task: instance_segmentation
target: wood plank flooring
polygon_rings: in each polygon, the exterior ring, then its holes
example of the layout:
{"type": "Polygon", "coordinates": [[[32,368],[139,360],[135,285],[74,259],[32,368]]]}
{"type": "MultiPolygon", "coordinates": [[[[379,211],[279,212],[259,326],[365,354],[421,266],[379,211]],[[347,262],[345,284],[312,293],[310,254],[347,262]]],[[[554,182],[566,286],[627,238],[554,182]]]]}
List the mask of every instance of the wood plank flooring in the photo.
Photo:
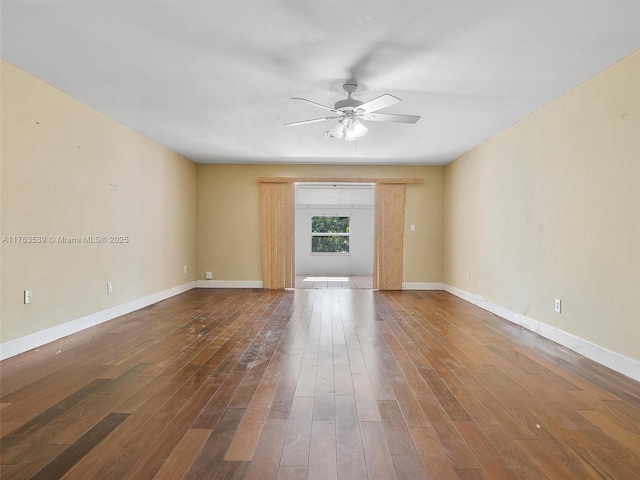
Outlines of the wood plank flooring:
{"type": "Polygon", "coordinates": [[[640,479],[640,384],[444,292],[380,292],[362,289],[314,288],[289,291],[196,289],[0,363],[1,479],[151,479],[444,479],[640,479]]]}

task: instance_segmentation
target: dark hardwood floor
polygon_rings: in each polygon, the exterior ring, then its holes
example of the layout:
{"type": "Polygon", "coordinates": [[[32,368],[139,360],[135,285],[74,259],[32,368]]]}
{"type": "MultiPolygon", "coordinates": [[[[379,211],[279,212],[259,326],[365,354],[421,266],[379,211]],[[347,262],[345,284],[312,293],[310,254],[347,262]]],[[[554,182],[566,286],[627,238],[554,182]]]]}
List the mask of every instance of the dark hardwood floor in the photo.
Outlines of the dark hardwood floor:
{"type": "Polygon", "coordinates": [[[330,479],[632,479],[640,477],[640,384],[444,292],[378,292],[365,289],[313,289],[289,291],[237,290],[195,290],[1,362],[1,479],[16,479],[330,479]]]}

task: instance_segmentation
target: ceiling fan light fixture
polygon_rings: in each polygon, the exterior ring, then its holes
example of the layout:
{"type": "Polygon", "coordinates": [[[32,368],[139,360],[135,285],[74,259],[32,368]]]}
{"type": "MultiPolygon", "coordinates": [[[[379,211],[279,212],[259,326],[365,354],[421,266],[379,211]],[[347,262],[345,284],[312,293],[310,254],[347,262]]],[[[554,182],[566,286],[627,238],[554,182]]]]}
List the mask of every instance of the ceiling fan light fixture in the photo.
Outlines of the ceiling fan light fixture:
{"type": "Polygon", "coordinates": [[[358,119],[350,115],[346,116],[335,124],[328,133],[328,137],[333,138],[343,139],[347,141],[353,141],[365,135],[368,130],[358,119]]]}
{"type": "Polygon", "coordinates": [[[351,129],[352,129],[356,137],[359,138],[363,136],[367,133],[368,129],[357,119],[355,119],[351,125],[351,129]]]}
{"type": "Polygon", "coordinates": [[[355,131],[351,128],[350,128],[346,130],[346,132],[344,138],[345,141],[353,141],[357,140],[358,137],[356,136],[355,131]]]}
{"type": "Polygon", "coordinates": [[[342,121],[340,121],[335,124],[329,132],[329,135],[334,138],[344,138],[345,134],[346,127],[342,121]]]}

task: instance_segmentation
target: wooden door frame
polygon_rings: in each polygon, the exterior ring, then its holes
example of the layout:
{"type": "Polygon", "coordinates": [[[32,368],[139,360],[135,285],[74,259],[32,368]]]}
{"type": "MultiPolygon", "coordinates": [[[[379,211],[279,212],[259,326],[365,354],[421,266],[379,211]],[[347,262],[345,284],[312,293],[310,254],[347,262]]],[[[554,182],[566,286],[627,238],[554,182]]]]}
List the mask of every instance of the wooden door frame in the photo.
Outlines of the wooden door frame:
{"type": "Polygon", "coordinates": [[[263,288],[272,289],[294,288],[295,278],[295,183],[365,183],[374,184],[375,197],[374,206],[374,289],[389,290],[402,290],[405,190],[407,184],[423,184],[423,178],[356,178],[334,177],[325,178],[313,177],[258,177],[261,187],[261,234],[263,277],[263,288]]]}

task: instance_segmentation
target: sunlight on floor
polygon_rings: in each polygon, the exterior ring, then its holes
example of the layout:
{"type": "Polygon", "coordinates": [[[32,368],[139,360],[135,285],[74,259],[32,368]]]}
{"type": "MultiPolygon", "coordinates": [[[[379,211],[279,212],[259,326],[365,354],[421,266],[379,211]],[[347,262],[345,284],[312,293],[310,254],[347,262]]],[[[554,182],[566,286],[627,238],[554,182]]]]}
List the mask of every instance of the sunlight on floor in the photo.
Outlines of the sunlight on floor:
{"type": "Polygon", "coordinates": [[[313,282],[318,281],[337,281],[344,282],[349,281],[349,277],[306,277],[302,280],[305,282],[309,281],[313,282]]]}
{"type": "Polygon", "coordinates": [[[295,288],[302,289],[319,289],[334,288],[357,289],[373,289],[373,276],[361,276],[357,275],[351,276],[339,276],[317,275],[312,274],[310,275],[296,275],[295,282],[295,288]]]}

